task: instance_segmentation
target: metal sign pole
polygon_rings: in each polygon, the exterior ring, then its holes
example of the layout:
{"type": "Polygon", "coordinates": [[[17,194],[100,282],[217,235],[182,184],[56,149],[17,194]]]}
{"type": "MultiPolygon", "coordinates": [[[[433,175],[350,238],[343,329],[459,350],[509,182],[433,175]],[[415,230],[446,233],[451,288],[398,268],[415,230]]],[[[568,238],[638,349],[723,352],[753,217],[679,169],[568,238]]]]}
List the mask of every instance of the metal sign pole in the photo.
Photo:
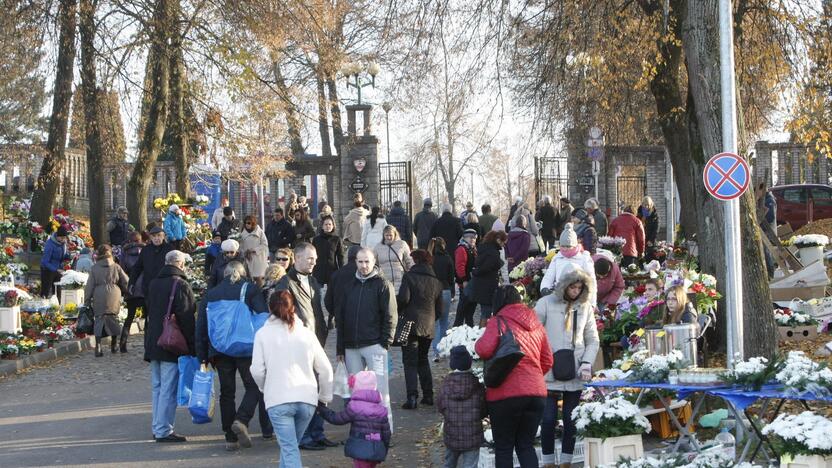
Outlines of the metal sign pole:
{"type": "MultiPolygon", "coordinates": [[[[733,368],[735,355],[742,359],[743,355],[743,320],[742,265],[740,261],[741,245],[739,224],[740,220],[739,200],[736,198],[724,203],[725,219],[725,251],[727,276],[726,287],[726,319],[728,331],[728,343],[727,360],[729,368],[733,368]]],[[[737,153],[736,89],[735,84],[735,68],[733,45],[733,17],[731,0],[720,0],[719,15],[722,123],[723,152],[737,153]]]]}

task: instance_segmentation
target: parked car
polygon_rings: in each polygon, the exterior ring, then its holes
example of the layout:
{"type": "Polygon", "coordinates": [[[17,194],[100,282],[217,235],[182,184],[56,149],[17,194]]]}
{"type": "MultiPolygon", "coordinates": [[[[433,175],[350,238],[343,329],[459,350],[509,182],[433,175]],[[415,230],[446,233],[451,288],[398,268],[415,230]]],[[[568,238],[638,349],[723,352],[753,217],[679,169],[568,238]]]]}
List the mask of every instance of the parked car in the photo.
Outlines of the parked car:
{"type": "Polygon", "coordinates": [[[788,223],[796,230],[810,222],[822,219],[832,218],[832,186],[820,184],[797,184],[771,187],[770,191],[775,196],[777,203],[777,224],[788,223]]]}

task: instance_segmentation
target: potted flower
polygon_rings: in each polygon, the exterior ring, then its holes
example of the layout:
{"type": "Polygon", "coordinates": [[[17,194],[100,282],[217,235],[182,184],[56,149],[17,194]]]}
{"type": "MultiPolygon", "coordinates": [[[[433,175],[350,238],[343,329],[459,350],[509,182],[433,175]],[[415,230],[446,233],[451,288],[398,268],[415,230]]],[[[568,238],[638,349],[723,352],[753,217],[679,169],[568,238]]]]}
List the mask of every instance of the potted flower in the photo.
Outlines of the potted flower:
{"type": "Polygon", "coordinates": [[[20,305],[23,300],[31,297],[24,291],[20,290],[13,286],[0,286],[0,332],[16,333],[22,330],[22,325],[20,311],[20,305]]]}
{"type": "Polygon", "coordinates": [[[786,393],[797,395],[810,392],[819,397],[829,397],[832,393],[832,370],[825,363],[821,364],[817,363],[810,359],[802,351],[790,351],[782,368],[775,376],[777,381],[784,385],[786,393]]]}
{"type": "Polygon", "coordinates": [[[72,303],[79,305],[84,303],[84,288],[88,279],[88,275],[89,274],[72,270],[66,270],[62,275],[61,279],[58,283],[61,289],[61,298],[60,302],[64,305],[72,303]]]}
{"type": "Polygon", "coordinates": [[[809,339],[814,339],[817,335],[817,329],[818,321],[810,315],[787,308],[773,310],[781,341],[809,339]]]}
{"type": "Polygon", "coordinates": [[[647,357],[632,367],[628,380],[637,382],[658,383],[667,382],[670,370],[680,369],[683,365],[684,355],[678,350],[672,350],[670,353],[662,355],[654,355],[647,357]]]}
{"type": "Polygon", "coordinates": [[[602,236],[598,238],[598,245],[602,248],[608,250],[617,256],[620,256],[622,251],[623,246],[626,244],[626,239],[620,237],[602,236]]]}
{"type": "Polygon", "coordinates": [[[641,413],[640,409],[634,404],[621,397],[614,397],[604,401],[579,404],[573,412],[573,416],[579,436],[584,438],[585,444],[585,462],[586,466],[614,463],[622,457],[639,458],[643,456],[642,434],[651,431],[651,424],[641,413]]]}
{"type": "Polygon", "coordinates": [[[781,444],[781,468],[827,468],[832,467],[832,421],[809,410],[798,415],[781,414],[773,421],[764,427],[762,431],[764,435],[773,434],[781,444]]]}
{"type": "Polygon", "coordinates": [[[778,372],[783,368],[783,363],[782,359],[777,358],[770,360],[764,357],[753,357],[745,361],[741,361],[735,364],[734,369],[726,372],[720,376],[720,380],[728,384],[741,386],[747,390],[758,391],[765,384],[773,380],[778,372]]]}
{"type": "Polygon", "coordinates": [[[805,266],[815,262],[823,258],[823,249],[829,242],[829,238],[824,235],[808,234],[810,235],[805,235],[795,236],[790,239],[790,243],[798,249],[801,262],[805,266]]]}

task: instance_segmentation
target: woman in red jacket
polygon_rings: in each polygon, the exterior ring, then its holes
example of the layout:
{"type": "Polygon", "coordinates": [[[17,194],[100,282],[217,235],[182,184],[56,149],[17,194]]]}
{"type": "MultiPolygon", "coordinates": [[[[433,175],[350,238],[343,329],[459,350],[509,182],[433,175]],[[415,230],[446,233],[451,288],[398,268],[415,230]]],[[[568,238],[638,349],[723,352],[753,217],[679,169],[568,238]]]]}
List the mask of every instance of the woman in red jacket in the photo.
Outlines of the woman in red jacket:
{"type": "MultiPolygon", "coordinates": [[[[542,417],[547,390],[544,376],[550,369],[553,363],[553,355],[544,329],[533,310],[522,304],[520,294],[513,286],[504,286],[496,290],[493,303],[496,316],[502,317],[525,355],[498,388],[486,388],[486,398],[495,446],[495,463],[498,468],[514,466],[512,453],[516,450],[521,468],[539,467],[533,443],[542,417]]],[[[499,343],[498,320],[490,319],[487,324],[484,334],[476,343],[475,350],[480,357],[486,360],[492,357],[496,351],[499,343]]]]}

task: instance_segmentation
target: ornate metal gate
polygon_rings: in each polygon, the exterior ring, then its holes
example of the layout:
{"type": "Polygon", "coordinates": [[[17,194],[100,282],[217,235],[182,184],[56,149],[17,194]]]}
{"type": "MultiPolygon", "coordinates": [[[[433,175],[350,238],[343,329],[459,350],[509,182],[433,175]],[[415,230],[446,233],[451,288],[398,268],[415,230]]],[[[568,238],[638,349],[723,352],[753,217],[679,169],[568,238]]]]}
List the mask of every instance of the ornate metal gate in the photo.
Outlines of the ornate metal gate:
{"type": "Polygon", "coordinates": [[[379,163],[380,198],[381,206],[388,209],[392,206],[394,201],[400,200],[404,209],[409,216],[413,217],[412,182],[411,161],[404,161],[402,162],[379,163]]]}
{"type": "Polygon", "coordinates": [[[567,158],[564,156],[554,156],[550,157],[545,157],[535,158],[535,200],[538,204],[544,195],[549,195],[555,200],[559,197],[568,197],[568,177],[567,158]]]}

